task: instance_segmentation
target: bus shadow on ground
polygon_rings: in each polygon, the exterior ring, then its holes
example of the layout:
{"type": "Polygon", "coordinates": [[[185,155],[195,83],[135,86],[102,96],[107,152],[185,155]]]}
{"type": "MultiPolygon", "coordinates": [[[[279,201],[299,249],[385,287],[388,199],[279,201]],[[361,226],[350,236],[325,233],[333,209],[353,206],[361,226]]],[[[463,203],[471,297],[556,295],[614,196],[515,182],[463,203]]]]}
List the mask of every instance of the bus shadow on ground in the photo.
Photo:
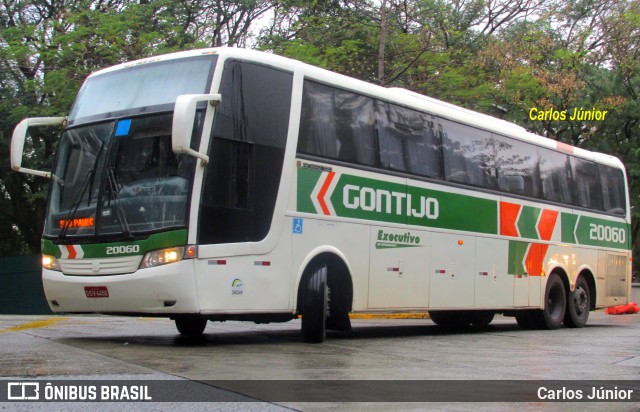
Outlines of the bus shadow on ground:
{"type": "MultiPolygon", "coordinates": [[[[204,334],[198,337],[187,337],[177,334],[172,334],[100,336],[64,338],[54,339],[58,342],[72,346],[98,346],[109,345],[167,347],[173,346],[179,347],[240,346],[264,346],[285,343],[297,343],[304,344],[299,328],[283,328],[276,325],[243,331],[234,331],[216,330],[214,322],[208,326],[204,334]]],[[[353,325],[352,330],[347,332],[337,331],[327,331],[327,343],[337,343],[341,341],[375,339],[385,339],[389,340],[411,338],[458,336],[504,333],[526,334],[541,332],[537,330],[523,330],[514,322],[507,321],[497,322],[481,328],[471,326],[465,327],[445,327],[439,326],[427,320],[423,323],[404,324],[396,322],[392,324],[379,324],[385,322],[373,321],[369,326],[367,321],[359,321],[353,325]]],[[[617,326],[606,324],[585,325],[585,328],[608,328],[617,326]]],[[[560,328],[567,333],[575,332],[579,333],[579,329],[560,328]]],[[[546,331],[551,334],[556,331],[546,331]]]]}

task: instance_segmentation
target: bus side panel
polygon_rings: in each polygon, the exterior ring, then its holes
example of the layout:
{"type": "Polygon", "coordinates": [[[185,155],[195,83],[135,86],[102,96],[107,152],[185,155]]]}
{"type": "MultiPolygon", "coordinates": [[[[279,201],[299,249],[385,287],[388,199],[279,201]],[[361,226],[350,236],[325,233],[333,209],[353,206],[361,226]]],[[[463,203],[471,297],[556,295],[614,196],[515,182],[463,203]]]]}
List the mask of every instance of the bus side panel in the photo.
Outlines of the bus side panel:
{"type": "Polygon", "coordinates": [[[198,297],[203,313],[267,313],[291,311],[290,292],[290,258],[288,245],[291,241],[291,223],[285,223],[280,229],[279,240],[274,250],[265,254],[248,254],[251,245],[243,244],[236,244],[235,248],[245,252],[240,254],[233,252],[234,245],[222,245],[217,249],[214,245],[207,246],[209,258],[196,260],[196,281],[198,297]]]}
{"type": "Polygon", "coordinates": [[[508,273],[508,241],[504,239],[484,238],[477,238],[476,243],[476,269],[473,274],[475,278],[475,308],[508,308],[514,306],[515,280],[515,276],[508,273]]]}
{"type": "Polygon", "coordinates": [[[377,226],[371,226],[371,249],[369,284],[369,299],[368,306],[373,309],[384,308],[423,309],[428,306],[429,292],[429,249],[433,242],[430,232],[412,230],[401,228],[393,228],[377,226]]]}
{"type": "Polygon", "coordinates": [[[473,272],[475,268],[476,238],[472,236],[453,234],[435,233],[431,236],[433,240],[431,252],[430,289],[429,303],[431,308],[435,309],[448,308],[452,309],[461,308],[474,308],[474,287],[475,277],[473,272]]]}
{"type": "Polygon", "coordinates": [[[338,221],[312,218],[294,217],[287,226],[291,232],[296,232],[291,239],[291,266],[294,274],[298,271],[293,285],[292,295],[296,296],[300,279],[307,264],[316,256],[322,253],[333,253],[337,251],[343,255],[347,265],[351,270],[351,274],[353,285],[353,311],[367,309],[368,296],[369,254],[370,226],[366,224],[356,224],[338,221]]]}
{"type": "Polygon", "coordinates": [[[605,307],[618,305],[628,303],[630,280],[628,265],[630,254],[621,252],[601,250],[598,255],[598,260],[599,274],[596,280],[597,287],[599,292],[596,303],[598,307],[605,307]]]}
{"type": "Polygon", "coordinates": [[[630,273],[629,260],[631,256],[629,241],[631,234],[629,222],[624,219],[605,215],[573,210],[572,213],[561,213],[562,223],[562,242],[570,244],[570,250],[558,255],[558,261],[563,262],[567,265],[573,265],[572,270],[568,270],[569,280],[572,286],[582,271],[587,270],[591,272],[595,280],[596,292],[595,301],[598,308],[622,304],[628,302],[630,295],[630,273]]]}

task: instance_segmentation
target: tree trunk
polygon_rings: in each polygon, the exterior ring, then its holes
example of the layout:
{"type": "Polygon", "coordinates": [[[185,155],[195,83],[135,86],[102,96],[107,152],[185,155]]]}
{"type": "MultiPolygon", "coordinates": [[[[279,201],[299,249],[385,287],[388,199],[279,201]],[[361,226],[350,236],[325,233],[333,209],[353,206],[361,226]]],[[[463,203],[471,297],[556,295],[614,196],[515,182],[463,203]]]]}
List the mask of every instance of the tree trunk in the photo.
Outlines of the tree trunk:
{"type": "Polygon", "coordinates": [[[385,58],[386,38],[388,26],[388,15],[389,11],[387,7],[387,0],[383,0],[380,8],[381,18],[380,37],[378,57],[378,81],[380,85],[384,85],[385,83],[384,68],[385,70],[385,58]]]}

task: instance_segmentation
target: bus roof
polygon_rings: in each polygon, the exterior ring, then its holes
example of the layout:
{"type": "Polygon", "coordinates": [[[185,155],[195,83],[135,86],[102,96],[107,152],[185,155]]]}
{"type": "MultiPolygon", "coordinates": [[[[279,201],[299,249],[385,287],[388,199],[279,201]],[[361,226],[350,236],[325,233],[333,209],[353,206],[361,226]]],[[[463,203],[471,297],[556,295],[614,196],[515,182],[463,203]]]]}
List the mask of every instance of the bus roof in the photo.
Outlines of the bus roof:
{"type": "Polygon", "coordinates": [[[402,88],[392,87],[388,88],[366,82],[301,62],[266,52],[230,47],[222,47],[178,52],[124,63],[94,72],[89,77],[125,68],[162,61],[205,55],[219,55],[222,59],[233,58],[253,61],[284,70],[300,72],[306,78],[394,103],[496,133],[504,135],[541,146],[619,168],[624,169],[622,162],[614,156],[590,151],[573,146],[529,132],[523,127],[513,123],[449,103],[402,88]]]}

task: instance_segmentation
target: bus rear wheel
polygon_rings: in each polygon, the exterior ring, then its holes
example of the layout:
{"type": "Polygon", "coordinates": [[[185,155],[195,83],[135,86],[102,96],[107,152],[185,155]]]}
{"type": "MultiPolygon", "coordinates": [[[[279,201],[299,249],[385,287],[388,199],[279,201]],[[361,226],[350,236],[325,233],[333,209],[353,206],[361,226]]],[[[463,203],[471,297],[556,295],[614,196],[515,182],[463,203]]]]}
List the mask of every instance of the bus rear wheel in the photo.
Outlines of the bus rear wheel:
{"type": "Polygon", "coordinates": [[[591,301],[590,300],[589,287],[586,280],[582,275],[577,279],[574,291],[568,293],[567,308],[564,319],[565,326],[575,328],[580,328],[585,326],[588,320],[591,301]]]}
{"type": "Polygon", "coordinates": [[[466,311],[448,311],[429,311],[430,318],[435,324],[444,328],[454,329],[457,328],[463,328],[467,327],[471,323],[471,319],[468,315],[466,311]]]}
{"type": "Polygon", "coordinates": [[[306,282],[304,286],[302,303],[301,307],[302,311],[302,321],[301,330],[304,341],[311,343],[322,343],[326,338],[326,321],[328,317],[329,301],[329,292],[327,284],[327,266],[322,264],[318,264],[310,267],[309,274],[306,278],[306,282]]]}
{"type": "Polygon", "coordinates": [[[567,298],[563,281],[557,273],[552,273],[548,279],[545,291],[545,305],[543,310],[534,311],[530,313],[531,320],[536,329],[558,329],[562,324],[565,317],[567,302],[567,298]]]}
{"type": "Polygon", "coordinates": [[[178,331],[182,336],[189,337],[197,337],[202,335],[206,327],[207,323],[207,319],[205,318],[194,316],[183,316],[175,318],[175,324],[178,331]]]}

